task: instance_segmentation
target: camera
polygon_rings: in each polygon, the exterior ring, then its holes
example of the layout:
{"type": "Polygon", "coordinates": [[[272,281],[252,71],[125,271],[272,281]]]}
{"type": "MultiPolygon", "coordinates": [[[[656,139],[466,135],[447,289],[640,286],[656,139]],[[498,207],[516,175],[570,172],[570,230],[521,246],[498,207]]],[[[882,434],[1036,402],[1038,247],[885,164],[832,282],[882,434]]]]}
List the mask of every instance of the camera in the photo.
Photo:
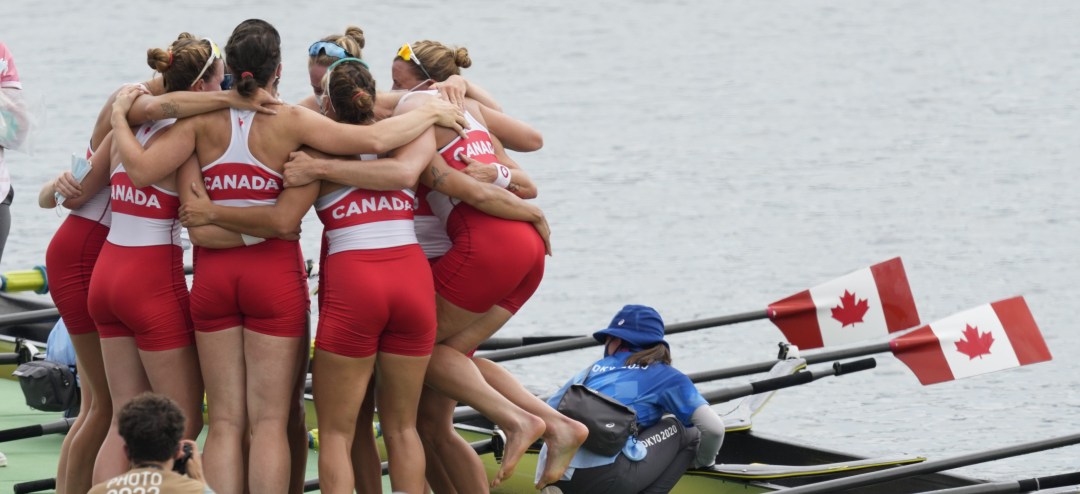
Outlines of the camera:
{"type": "Polygon", "coordinates": [[[182,447],[183,455],[174,461],[173,470],[174,471],[182,475],[186,475],[187,471],[186,466],[193,453],[193,448],[191,444],[185,443],[182,447]]]}

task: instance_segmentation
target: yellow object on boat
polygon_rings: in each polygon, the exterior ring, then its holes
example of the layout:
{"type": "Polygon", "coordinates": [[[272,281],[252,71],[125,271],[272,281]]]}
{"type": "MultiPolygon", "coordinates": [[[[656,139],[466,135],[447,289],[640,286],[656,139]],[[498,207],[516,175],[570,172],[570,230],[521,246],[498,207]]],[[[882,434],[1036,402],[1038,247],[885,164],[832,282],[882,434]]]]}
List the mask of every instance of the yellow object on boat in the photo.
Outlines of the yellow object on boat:
{"type": "Polygon", "coordinates": [[[49,290],[45,266],[39,265],[30,270],[10,271],[0,275],[0,291],[7,292],[32,291],[39,294],[46,294],[49,290]]]}

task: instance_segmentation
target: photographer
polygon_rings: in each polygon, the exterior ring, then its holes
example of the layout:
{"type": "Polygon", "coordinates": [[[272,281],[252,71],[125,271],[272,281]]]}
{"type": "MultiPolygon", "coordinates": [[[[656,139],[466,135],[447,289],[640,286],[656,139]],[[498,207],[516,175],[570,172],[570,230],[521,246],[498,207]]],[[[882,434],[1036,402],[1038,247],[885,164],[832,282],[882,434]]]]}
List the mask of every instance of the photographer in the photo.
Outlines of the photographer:
{"type": "Polygon", "coordinates": [[[125,443],[124,448],[131,464],[131,470],[93,487],[88,494],[109,494],[123,492],[159,492],[163,494],[213,494],[212,490],[205,484],[199,451],[194,441],[181,440],[185,424],[185,417],[177,405],[167,397],[151,393],[145,393],[133,399],[122,408],[119,418],[119,432],[125,443]]]}

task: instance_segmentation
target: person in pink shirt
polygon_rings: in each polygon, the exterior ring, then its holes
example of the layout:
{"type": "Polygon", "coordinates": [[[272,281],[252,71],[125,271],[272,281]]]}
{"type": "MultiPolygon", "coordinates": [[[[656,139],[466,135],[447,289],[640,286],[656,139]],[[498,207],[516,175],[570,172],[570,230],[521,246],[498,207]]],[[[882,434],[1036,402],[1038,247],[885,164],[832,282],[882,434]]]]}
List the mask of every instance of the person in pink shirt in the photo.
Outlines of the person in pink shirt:
{"type": "Polygon", "coordinates": [[[17,149],[25,141],[29,127],[26,110],[21,94],[22,86],[13,56],[5,44],[0,41],[0,259],[2,256],[10,228],[10,208],[13,198],[10,175],[4,163],[4,148],[17,149]]]}

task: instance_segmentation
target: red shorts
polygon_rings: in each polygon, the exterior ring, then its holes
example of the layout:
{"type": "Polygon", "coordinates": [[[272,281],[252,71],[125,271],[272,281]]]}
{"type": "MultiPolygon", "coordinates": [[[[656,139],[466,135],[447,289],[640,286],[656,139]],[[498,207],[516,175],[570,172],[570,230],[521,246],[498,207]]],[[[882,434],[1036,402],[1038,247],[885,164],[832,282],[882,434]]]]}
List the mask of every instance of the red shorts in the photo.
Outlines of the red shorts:
{"type": "Polygon", "coordinates": [[[97,333],[97,328],[88,310],[87,302],[92,272],[110,228],[95,221],[69,214],[54,235],[46,251],[46,266],[51,296],[67,327],[70,334],[82,334],[97,333]]]}
{"type": "Polygon", "coordinates": [[[383,249],[342,251],[327,257],[321,271],[321,302],[316,347],[335,354],[357,358],[370,356],[378,352],[409,356],[426,356],[431,354],[436,334],[435,296],[431,281],[431,270],[418,244],[383,249]]]}
{"type": "Polygon", "coordinates": [[[102,338],[117,337],[135,337],[137,348],[148,351],[170,350],[195,344],[189,308],[189,298],[183,267],[183,252],[179,246],[169,245],[126,247],[106,242],[102,249],[90,283],[88,306],[102,338]]]}
{"type": "Polygon", "coordinates": [[[306,269],[298,242],[269,239],[256,245],[226,249],[196,248],[194,281],[191,293],[191,311],[196,331],[211,332],[239,326],[267,335],[285,337],[302,337],[307,332],[308,312],[310,308],[306,269]]]}
{"type": "Polygon", "coordinates": [[[497,305],[515,314],[536,290],[543,276],[545,249],[543,241],[531,224],[492,217],[465,204],[458,204],[447,220],[447,230],[454,246],[434,264],[433,273],[437,293],[454,305],[475,313],[482,313],[497,305]]]}

